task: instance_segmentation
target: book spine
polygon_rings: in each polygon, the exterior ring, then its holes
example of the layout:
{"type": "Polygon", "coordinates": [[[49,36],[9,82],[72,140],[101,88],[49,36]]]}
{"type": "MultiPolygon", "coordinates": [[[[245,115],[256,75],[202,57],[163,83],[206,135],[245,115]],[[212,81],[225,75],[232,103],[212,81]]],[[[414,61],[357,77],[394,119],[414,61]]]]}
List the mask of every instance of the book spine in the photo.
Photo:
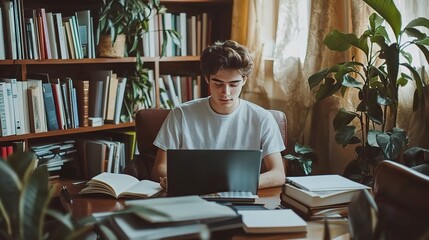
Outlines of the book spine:
{"type": "Polygon", "coordinates": [[[57,117],[54,100],[51,84],[49,83],[43,83],[43,96],[44,100],[45,108],[47,123],[47,127],[48,131],[57,130],[59,129],[57,117]]]}

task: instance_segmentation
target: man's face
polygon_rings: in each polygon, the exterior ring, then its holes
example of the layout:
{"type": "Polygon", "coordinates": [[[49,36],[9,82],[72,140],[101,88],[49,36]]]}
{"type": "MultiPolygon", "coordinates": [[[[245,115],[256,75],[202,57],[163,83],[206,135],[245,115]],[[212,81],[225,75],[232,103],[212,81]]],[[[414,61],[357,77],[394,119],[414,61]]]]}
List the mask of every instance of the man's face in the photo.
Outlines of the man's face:
{"type": "Polygon", "coordinates": [[[210,75],[210,79],[206,79],[208,83],[211,95],[210,101],[210,105],[212,109],[216,112],[220,114],[227,114],[231,113],[236,109],[239,104],[239,96],[241,92],[242,88],[245,83],[247,79],[243,78],[239,71],[235,70],[224,70],[220,69],[215,75],[210,75]]]}

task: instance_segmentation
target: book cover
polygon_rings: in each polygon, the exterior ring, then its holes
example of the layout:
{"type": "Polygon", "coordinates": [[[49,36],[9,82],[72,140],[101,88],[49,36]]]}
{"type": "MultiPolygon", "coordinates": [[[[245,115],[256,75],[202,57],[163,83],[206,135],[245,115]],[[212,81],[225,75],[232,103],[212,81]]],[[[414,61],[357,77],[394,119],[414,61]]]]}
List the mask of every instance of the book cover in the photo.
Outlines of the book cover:
{"type": "Polygon", "coordinates": [[[41,109],[41,99],[43,98],[43,94],[39,91],[40,87],[36,85],[32,85],[28,87],[28,101],[30,117],[30,131],[31,133],[35,133],[44,132],[44,127],[42,121],[42,115],[44,115],[44,110],[41,109]]]}
{"type": "Polygon", "coordinates": [[[307,223],[298,215],[290,209],[282,209],[280,210],[239,210],[238,213],[242,215],[243,227],[244,231],[248,233],[279,233],[302,232],[307,232],[307,223]]]}
{"type": "MultiPolygon", "coordinates": [[[[93,116],[96,117],[102,117],[104,121],[106,115],[107,109],[108,95],[110,84],[111,79],[113,71],[111,70],[95,70],[91,72],[90,80],[93,81],[98,82],[96,81],[101,81],[103,82],[102,87],[103,85],[103,89],[97,89],[96,91],[97,95],[95,97],[99,98],[97,90],[98,91],[102,90],[101,91],[101,106],[100,104],[101,109],[100,116],[93,116]]],[[[99,100],[98,98],[97,101],[99,100]]]]}
{"type": "Polygon", "coordinates": [[[6,48],[4,38],[3,18],[2,8],[0,5],[0,60],[5,60],[6,58],[6,56],[5,51],[6,53],[6,48]]]}
{"type": "Polygon", "coordinates": [[[156,196],[162,192],[162,189],[159,183],[148,180],[143,180],[141,181],[130,175],[126,174],[110,173],[104,172],[95,176],[87,183],[87,187],[83,188],[78,194],[86,194],[95,193],[106,194],[116,198],[148,198],[156,196]]]}
{"type": "Polygon", "coordinates": [[[77,80],[73,82],[76,89],[77,101],[77,105],[79,120],[79,125],[84,127],[89,126],[89,120],[88,122],[89,112],[89,98],[90,98],[89,94],[90,88],[89,89],[90,84],[89,80],[77,80]]]}
{"type": "Polygon", "coordinates": [[[17,106],[23,106],[16,109],[16,110],[18,114],[20,121],[21,130],[19,132],[17,127],[17,134],[25,134],[30,132],[29,121],[28,103],[27,86],[28,86],[26,81],[17,81],[17,106]]]}
{"type": "Polygon", "coordinates": [[[14,4],[10,1],[4,1],[1,3],[1,7],[3,18],[4,33],[5,39],[6,59],[17,59],[17,46],[16,42],[15,23],[13,5],[14,4]]]}
{"type": "Polygon", "coordinates": [[[10,119],[13,121],[12,126],[14,128],[12,132],[15,132],[15,134],[19,135],[24,133],[23,130],[22,124],[23,120],[22,121],[23,115],[22,117],[23,112],[21,107],[19,107],[23,105],[18,103],[18,91],[17,80],[14,78],[1,78],[0,81],[5,82],[10,84],[6,85],[9,87],[10,85],[10,90],[7,95],[12,97],[7,100],[11,101],[9,103],[9,110],[11,111],[11,115],[13,115],[13,119],[10,119]]]}
{"type": "Polygon", "coordinates": [[[84,156],[84,162],[83,167],[86,168],[86,179],[89,179],[95,176],[96,176],[104,171],[104,162],[106,158],[106,145],[103,143],[99,141],[95,140],[84,140],[84,150],[83,148],[84,156]]]}
{"type": "Polygon", "coordinates": [[[91,54],[93,46],[93,41],[92,43],[91,38],[92,33],[91,32],[90,21],[91,17],[90,14],[90,10],[83,10],[75,12],[76,19],[79,26],[79,35],[84,59],[85,58],[90,58],[92,54],[91,54]]]}
{"type": "Polygon", "coordinates": [[[51,54],[52,59],[58,59],[58,48],[56,38],[56,34],[55,29],[53,16],[52,12],[47,12],[46,15],[47,34],[49,41],[50,46],[51,54]]]}
{"type": "Polygon", "coordinates": [[[297,187],[290,184],[285,184],[282,188],[282,192],[287,195],[299,201],[308,206],[313,207],[329,205],[344,203],[350,202],[352,197],[361,189],[355,190],[350,190],[346,191],[342,190],[338,191],[321,191],[317,192],[307,191],[303,189],[297,187]]]}
{"type": "Polygon", "coordinates": [[[89,88],[90,93],[89,98],[89,117],[97,117],[102,118],[102,104],[103,98],[104,82],[101,80],[92,79],[89,84],[90,84],[89,88]]]}
{"type": "Polygon", "coordinates": [[[46,16],[46,12],[45,8],[38,8],[40,9],[35,9],[38,20],[39,32],[38,32],[40,40],[39,42],[42,47],[44,56],[45,57],[41,59],[52,59],[51,49],[50,45],[50,41],[48,33],[48,29],[46,16]]]}
{"type": "Polygon", "coordinates": [[[55,82],[51,83],[54,100],[57,117],[57,118],[59,129],[67,129],[66,116],[64,108],[64,102],[62,94],[61,86],[59,82],[59,80],[56,81],[58,82],[55,82]]]}
{"type": "Polygon", "coordinates": [[[125,90],[126,88],[127,78],[125,77],[121,77],[119,80],[119,86],[117,90],[115,111],[113,124],[119,124],[120,122],[120,118],[122,110],[122,107],[124,103],[125,90]]]}
{"type": "Polygon", "coordinates": [[[48,131],[57,130],[59,129],[56,111],[54,99],[52,89],[51,83],[43,83],[42,86],[43,92],[43,96],[45,107],[45,111],[47,122],[47,127],[48,131]]]}
{"type": "Polygon", "coordinates": [[[67,42],[65,38],[62,17],[62,13],[53,13],[53,20],[55,32],[55,40],[57,44],[58,48],[58,58],[63,59],[68,59],[67,46],[67,42]]]}
{"type": "Polygon", "coordinates": [[[136,206],[142,209],[146,209],[148,210],[135,213],[143,219],[152,223],[163,223],[183,221],[198,220],[220,218],[233,218],[238,215],[236,211],[228,206],[214,202],[205,200],[200,197],[195,195],[186,196],[162,198],[158,198],[139,200],[129,200],[125,201],[125,205],[131,207],[136,206]]]}
{"type": "Polygon", "coordinates": [[[118,74],[112,73],[110,78],[108,91],[107,93],[106,112],[105,119],[105,123],[113,123],[114,121],[115,111],[117,96],[118,85],[119,81],[117,75],[118,74]]]}
{"type": "Polygon", "coordinates": [[[6,120],[7,116],[6,115],[6,109],[7,107],[5,101],[7,93],[6,87],[6,83],[2,82],[0,82],[0,135],[3,136],[7,136],[12,135],[8,131],[6,120]]]}
{"type": "Polygon", "coordinates": [[[326,175],[299,176],[295,177],[287,177],[287,182],[302,189],[309,191],[333,191],[348,190],[365,189],[369,189],[369,187],[351,180],[342,176],[335,174],[328,174],[326,175]]]}
{"type": "Polygon", "coordinates": [[[287,208],[291,208],[302,217],[306,220],[317,219],[322,219],[325,217],[336,217],[340,216],[345,217],[348,215],[348,210],[349,202],[345,203],[315,207],[311,207],[304,204],[283,193],[280,194],[281,205],[287,208]]]}

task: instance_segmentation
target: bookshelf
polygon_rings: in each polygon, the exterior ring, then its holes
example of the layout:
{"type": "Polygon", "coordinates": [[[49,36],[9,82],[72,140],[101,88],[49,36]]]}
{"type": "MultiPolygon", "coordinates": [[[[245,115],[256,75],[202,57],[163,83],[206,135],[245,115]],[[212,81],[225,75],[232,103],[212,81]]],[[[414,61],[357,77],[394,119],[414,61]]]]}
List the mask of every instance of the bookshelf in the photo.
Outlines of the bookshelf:
{"type": "MultiPolygon", "coordinates": [[[[13,59],[0,60],[0,78],[14,78],[18,80],[27,81],[27,73],[41,72],[48,73],[53,78],[60,78],[69,77],[74,80],[88,80],[91,71],[102,69],[110,69],[119,74],[132,71],[135,66],[136,57],[124,57],[122,58],[93,58],[71,59],[44,59],[40,60],[26,59],[13,59]]],[[[209,44],[217,40],[225,40],[230,38],[232,14],[232,0],[161,0],[161,4],[165,6],[169,13],[178,14],[183,12],[190,16],[207,13],[210,25],[207,30],[211,33],[207,42],[209,44]]],[[[40,142],[47,142],[59,139],[75,139],[82,136],[105,132],[117,129],[134,130],[134,122],[115,124],[105,124],[99,127],[83,127],[37,133],[30,133],[7,136],[0,136],[0,146],[17,141],[23,141],[27,149],[40,142]]],[[[199,74],[199,55],[188,55],[184,56],[141,57],[145,68],[153,69],[155,80],[163,74],[179,75],[194,74],[199,74]]],[[[94,19],[94,28],[98,20],[98,7],[102,4],[102,0],[65,0],[60,2],[53,0],[22,0],[25,18],[32,16],[32,10],[38,8],[45,8],[47,12],[60,12],[64,15],[70,15],[77,11],[89,9],[94,19]]],[[[156,101],[153,107],[161,108],[159,85],[155,84],[156,101]]]]}

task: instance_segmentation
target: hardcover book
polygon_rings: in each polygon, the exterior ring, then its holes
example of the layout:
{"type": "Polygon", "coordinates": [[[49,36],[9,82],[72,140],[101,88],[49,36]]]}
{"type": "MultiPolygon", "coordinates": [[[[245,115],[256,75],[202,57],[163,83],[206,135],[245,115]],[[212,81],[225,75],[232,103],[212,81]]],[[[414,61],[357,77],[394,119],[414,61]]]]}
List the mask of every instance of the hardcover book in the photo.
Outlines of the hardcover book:
{"type": "Polygon", "coordinates": [[[307,220],[316,219],[322,219],[326,217],[337,217],[339,216],[344,217],[348,215],[348,209],[349,203],[344,203],[315,207],[310,207],[290,197],[281,192],[280,197],[281,203],[283,207],[290,208],[294,210],[298,214],[307,220]]]}
{"type": "Polygon", "coordinates": [[[281,210],[242,210],[237,212],[242,215],[243,225],[243,229],[248,233],[278,233],[301,232],[307,232],[307,223],[298,215],[290,209],[283,209],[281,210]]]}
{"type": "Polygon", "coordinates": [[[282,192],[286,195],[289,196],[310,207],[314,207],[337,204],[350,202],[354,194],[363,189],[369,189],[369,187],[355,182],[338,175],[316,175],[312,176],[288,177],[282,188],[282,192]]]}

